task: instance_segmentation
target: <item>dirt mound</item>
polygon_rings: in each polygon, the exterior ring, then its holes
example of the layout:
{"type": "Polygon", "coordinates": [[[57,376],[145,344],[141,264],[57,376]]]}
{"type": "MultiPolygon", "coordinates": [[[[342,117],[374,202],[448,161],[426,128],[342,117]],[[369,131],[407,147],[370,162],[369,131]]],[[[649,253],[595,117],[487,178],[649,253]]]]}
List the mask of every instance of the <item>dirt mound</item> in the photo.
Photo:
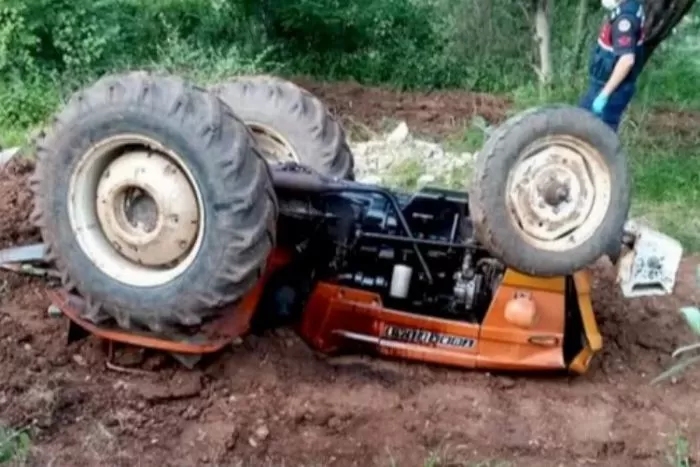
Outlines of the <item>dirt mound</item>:
{"type": "Polygon", "coordinates": [[[661,371],[662,366],[668,364],[668,356],[679,346],[692,340],[693,336],[686,329],[678,310],[683,306],[698,302],[700,295],[695,285],[695,269],[700,261],[695,257],[688,257],[683,261],[679,273],[679,281],[674,295],[669,297],[625,299],[615,284],[615,270],[604,262],[593,267],[594,280],[593,305],[601,332],[605,337],[603,353],[598,361],[601,365],[602,374],[611,375],[621,372],[635,373],[645,378],[649,375],[661,371]]]}
{"type": "Polygon", "coordinates": [[[33,173],[34,165],[31,161],[20,158],[14,158],[4,165],[0,165],[0,249],[20,244],[39,241],[39,232],[29,221],[28,217],[33,208],[33,197],[28,185],[28,178],[33,173]]]}
{"type": "Polygon", "coordinates": [[[491,124],[503,121],[511,104],[507,98],[492,95],[462,91],[439,91],[427,93],[401,92],[379,87],[366,87],[353,82],[341,83],[321,83],[303,78],[293,78],[293,81],[316,95],[326,103],[332,111],[341,117],[350,129],[359,122],[374,130],[381,129],[386,119],[404,120],[413,131],[434,136],[444,136],[452,134],[475,116],[480,116],[491,124]]]}
{"type": "Polygon", "coordinates": [[[119,350],[118,362],[156,371],[145,376],[105,370],[106,349],[95,339],[65,345],[65,321],[46,317],[47,301],[41,280],[0,273],[10,295],[4,295],[0,315],[0,420],[12,425],[32,427],[36,465],[114,465],[173,466],[196,465],[316,465],[349,466],[423,465],[432,456],[462,465],[490,458],[509,461],[518,466],[596,465],[615,466],[658,466],[673,447],[675,430],[683,429],[694,440],[699,440],[700,426],[691,423],[699,380],[697,372],[689,374],[682,384],[651,388],[647,382],[666,365],[669,352],[687,337],[674,307],[697,297],[690,289],[694,261],[686,261],[676,299],[669,304],[651,298],[622,303],[611,279],[609,266],[597,265],[594,299],[606,346],[588,375],[573,378],[524,375],[494,375],[358,356],[328,358],[316,355],[292,331],[284,330],[261,337],[250,336],[240,345],[204,361],[196,370],[188,371],[160,353],[119,350]]]}
{"type": "Polygon", "coordinates": [[[645,122],[644,129],[649,136],[657,137],[661,137],[672,140],[678,143],[695,144],[700,137],[700,112],[692,110],[680,110],[663,107],[654,108],[647,116],[640,115],[639,118],[645,122]]]}

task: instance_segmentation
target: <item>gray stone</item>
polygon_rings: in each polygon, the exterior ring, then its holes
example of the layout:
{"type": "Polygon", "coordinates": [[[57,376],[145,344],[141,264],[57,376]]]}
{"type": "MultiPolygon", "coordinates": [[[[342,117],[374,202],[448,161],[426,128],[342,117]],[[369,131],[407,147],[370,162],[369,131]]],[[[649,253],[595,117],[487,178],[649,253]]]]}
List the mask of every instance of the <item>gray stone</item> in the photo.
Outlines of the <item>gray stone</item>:
{"type": "Polygon", "coordinates": [[[18,153],[19,153],[20,148],[18,147],[12,147],[14,148],[9,148],[4,150],[0,150],[0,165],[6,164],[8,162],[18,153]]]}

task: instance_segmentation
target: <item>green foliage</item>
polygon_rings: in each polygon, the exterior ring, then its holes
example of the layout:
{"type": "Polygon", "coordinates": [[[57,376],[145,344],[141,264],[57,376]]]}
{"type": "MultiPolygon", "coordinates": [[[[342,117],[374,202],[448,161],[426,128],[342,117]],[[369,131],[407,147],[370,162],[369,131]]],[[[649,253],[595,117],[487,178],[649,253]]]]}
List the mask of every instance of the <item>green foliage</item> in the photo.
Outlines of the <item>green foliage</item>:
{"type": "Polygon", "coordinates": [[[16,465],[26,462],[28,455],[31,442],[28,433],[24,430],[16,430],[3,427],[0,426],[0,465],[8,464],[12,462],[16,465]]]}
{"type": "Polygon", "coordinates": [[[667,456],[668,467],[691,467],[691,459],[689,453],[689,445],[688,440],[680,436],[676,438],[674,445],[674,453],[667,456]]]}
{"type": "MultiPolygon", "coordinates": [[[[521,0],[243,0],[4,0],[0,7],[0,139],[40,124],[68,93],[108,72],[130,68],[144,68],[179,72],[207,82],[240,73],[264,72],[311,75],[323,79],[354,79],[367,84],[390,84],[403,89],[459,87],[482,91],[514,94],[522,105],[549,100],[576,102],[586,83],[587,54],[603,14],[596,1],[591,3],[586,21],[578,22],[579,0],[558,0],[552,13],[552,54],[555,73],[552,86],[543,97],[537,83],[532,11],[529,3],[521,0]]],[[[644,78],[643,92],[651,91],[655,100],[693,107],[698,100],[693,84],[700,73],[698,23],[689,22],[658,54],[644,78]]]]}
{"type": "Polygon", "coordinates": [[[14,6],[5,5],[0,8],[0,73],[7,75],[23,71],[32,68],[34,61],[34,55],[31,51],[38,46],[38,38],[32,34],[26,20],[26,9],[22,4],[14,6]]]}
{"type": "Polygon", "coordinates": [[[36,122],[42,119],[58,105],[56,90],[57,83],[48,77],[42,77],[34,73],[29,73],[22,78],[14,77],[6,80],[0,90],[0,116],[5,126],[12,127],[28,128],[36,122]]]}
{"type": "Polygon", "coordinates": [[[240,2],[223,0],[4,0],[0,9],[0,145],[19,143],[17,135],[40,124],[54,111],[68,94],[105,73],[130,68],[154,69],[181,72],[199,80],[219,79],[229,75],[261,71],[263,61],[267,70],[283,70],[268,56],[271,48],[259,40],[261,36],[240,2]]]}
{"type": "Polygon", "coordinates": [[[364,81],[391,83],[397,86],[437,86],[462,83],[461,78],[453,73],[457,66],[455,58],[445,53],[449,40],[441,30],[442,23],[435,2],[417,2],[410,0],[357,0],[350,2],[335,0],[266,0],[258,3],[256,14],[263,26],[268,40],[280,46],[278,57],[284,61],[293,61],[298,72],[330,78],[353,78],[364,81]]]}
{"type": "Polygon", "coordinates": [[[0,72],[17,76],[21,74],[38,71],[52,72],[57,71],[83,72],[94,68],[105,62],[109,57],[107,53],[111,45],[111,41],[117,37],[120,29],[117,16],[113,14],[109,1],[84,2],[73,2],[69,0],[5,0],[0,18],[0,43],[6,43],[4,60],[0,59],[0,72]]]}
{"type": "Polygon", "coordinates": [[[38,70],[42,72],[86,76],[134,64],[142,65],[160,58],[161,50],[175,39],[186,40],[193,49],[200,49],[202,53],[223,52],[233,45],[241,46],[240,39],[249,35],[248,22],[237,2],[185,0],[5,0],[0,11],[0,74],[15,74],[38,70]]]}

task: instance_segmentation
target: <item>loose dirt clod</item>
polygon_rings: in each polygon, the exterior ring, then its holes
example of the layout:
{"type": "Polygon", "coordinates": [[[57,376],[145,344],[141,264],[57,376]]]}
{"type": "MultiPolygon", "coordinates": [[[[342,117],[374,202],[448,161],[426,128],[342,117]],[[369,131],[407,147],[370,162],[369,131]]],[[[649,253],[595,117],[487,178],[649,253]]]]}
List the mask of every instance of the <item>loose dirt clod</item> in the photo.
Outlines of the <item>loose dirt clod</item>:
{"type": "Polygon", "coordinates": [[[269,430],[266,425],[261,425],[255,430],[255,434],[256,438],[262,441],[266,439],[269,435],[270,434],[269,430]]]}
{"type": "Polygon", "coordinates": [[[134,386],[134,392],[146,400],[154,402],[159,402],[182,399],[186,399],[198,396],[202,390],[202,384],[201,377],[196,373],[184,373],[175,375],[176,376],[170,380],[154,382],[144,382],[134,386]]]}
{"type": "Polygon", "coordinates": [[[31,242],[40,241],[39,231],[29,221],[29,215],[33,208],[33,200],[31,191],[28,185],[28,179],[33,171],[34,165],[31,161],[20,158],[14,158],[5,165],[0,165],[0,249],[31,242]]]}

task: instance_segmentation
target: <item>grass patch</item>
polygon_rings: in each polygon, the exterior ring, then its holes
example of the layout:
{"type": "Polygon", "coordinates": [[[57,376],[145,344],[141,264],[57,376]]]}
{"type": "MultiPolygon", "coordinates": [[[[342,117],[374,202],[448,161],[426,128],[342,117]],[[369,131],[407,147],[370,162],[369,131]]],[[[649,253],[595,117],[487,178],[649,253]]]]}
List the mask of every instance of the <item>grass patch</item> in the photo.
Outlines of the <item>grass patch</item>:
{"type": "Polygon", "coordinates": [[[641,218],[657,229],[677,238],[682,244],[687,253],[700,252],[700,151],[696,150],[698,141],[693,137],[683,139],[661,135],[655,138],[651,138],[644,134],[635,138],[628,134],[623,137],[628,148],[632,180],[632,215],[641,218]]]}
{"type": "Polygon", "coordinates": [[[29,435],[25,430],[18,430],[4,427],[0,427],[0,465],[26,465],[28,458],[29,450],[31,443],[29,435]]]}
{"type": "Polygon", "coordinates": [[[25,143],[26,139],[26,131],[22,129],[14,128],[0,128],[0,148],[3,149],[12,147],[21,146],[25,143]]]}
{"type": "Polygon", "coordinates": [[[203,86],[207,86],[224,81],[238,75],[252,75],[261,73],[284,74],[286,70],[285,66],[268,59],[271,48],[265,49],[255,55],[246,54],[242,49],[234,45],[228,47],[225,51],[208,48],[198,48],[184,39],[175,36],[165,38],[165,43],[156,47],[156,59],[145,63],[120,63],[104,72],[93,71],[76,77],[69,74],[44,76],[39,72],[34,72],[25,76],[0,79],[0,147],[22,146],[27,142],[27,137],[33,130],[46,126],[50,117],[62,109],[71,95],[78,90],[94,84],[98,79],[107,73],[119,73],[131,70],[144,70],[159,73],[172,73],[203,86]]]}
{"type": "Polygon", "coordinates": [[[631,211],[631,216],[640,220],[651,227],[675,238],[682,243],[685,255],[700,252],[700,206],[689,206],[685,203],[653,202],[634,200],[631,211]]]}
{"type": "Polygon", "coordinates": [[[673,452],[668,454],[667,461],[669,467],[691,467],[691,461],[689,451],[689,444],[686,438],[682,436],[677,436],[675,440],[673,452]]]}
{"type": "Polygon", "coordinates": [[[446,151],[453,152],[478,152],[486,141],[488,136],[487,131],[488,124],[480,118],[477,117],[461,131],[447,138],[443,143],[446,151]]]}

